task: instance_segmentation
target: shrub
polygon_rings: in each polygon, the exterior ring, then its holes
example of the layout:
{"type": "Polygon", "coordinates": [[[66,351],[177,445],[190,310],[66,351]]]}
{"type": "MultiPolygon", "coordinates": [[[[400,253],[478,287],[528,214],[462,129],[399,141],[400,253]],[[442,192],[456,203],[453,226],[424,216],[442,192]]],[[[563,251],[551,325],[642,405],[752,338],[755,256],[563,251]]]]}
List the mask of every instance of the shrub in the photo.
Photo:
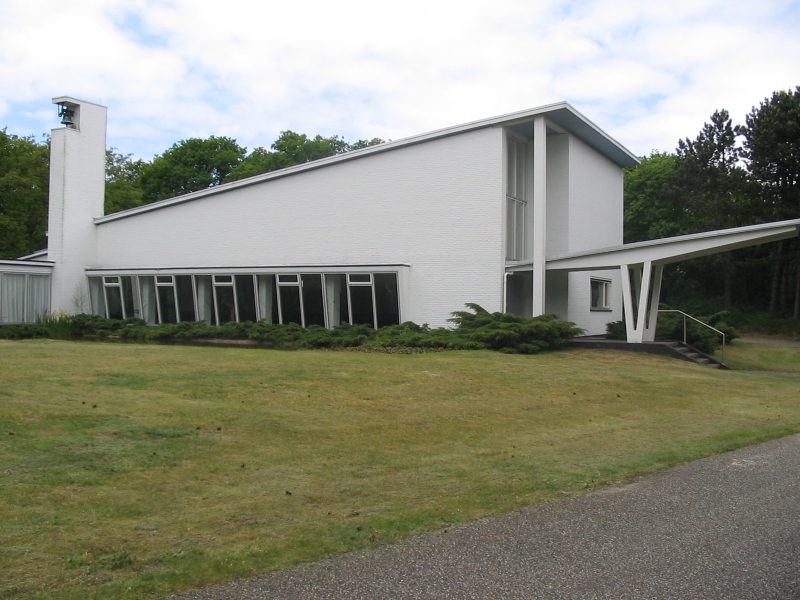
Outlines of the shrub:
{"type": "Polygon", "coordinates": [[[72,316],[60,315],[33,325],[0,328],[0,337],[19,339],[37,337],[79,338],[85,336],[145,341],[158,341],[204,339],[248,339],[282,349],[356,347],[450,349],[490,349],[512,353],[531,354],[564,346],[571,337],[583,333],[572,323],[560,320],[554,314],[531,318],[504,313],[490,313],[476,304],[468,304],[469,311],[456,311],[450,320],[456,327],[431,329],[427,324],[419,325],[411,322],[375,329],[367,325],[341,324],[329,330],[317,325],[304,329],[296,324],[277,325],[265,321],[240,323],[230,322],[217,327],[212,327],[203,322],[186,322],[148,326],[140,319],[115,320],[84,314],[72,316]]]}

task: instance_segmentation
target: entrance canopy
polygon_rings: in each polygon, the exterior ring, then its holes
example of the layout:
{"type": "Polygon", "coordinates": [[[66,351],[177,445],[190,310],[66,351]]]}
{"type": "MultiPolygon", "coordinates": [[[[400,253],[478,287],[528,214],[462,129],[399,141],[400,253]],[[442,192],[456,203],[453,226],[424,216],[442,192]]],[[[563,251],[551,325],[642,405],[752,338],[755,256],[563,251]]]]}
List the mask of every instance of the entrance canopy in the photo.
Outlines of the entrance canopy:
{"type": "MultiPolygon", "coordinates": [[[[663,269],[663,265],[798,236],[800,229],[800,219],[784,221],[701,233],[647,241],[547,258],[546,271],[575,271],[606,270],[618,268],[622,271],[622,288],[628,343],[637,343],[654,340],[663,269]]],[[[526,265],[520,263],[506,270],[526,270],[526,265]]]]}

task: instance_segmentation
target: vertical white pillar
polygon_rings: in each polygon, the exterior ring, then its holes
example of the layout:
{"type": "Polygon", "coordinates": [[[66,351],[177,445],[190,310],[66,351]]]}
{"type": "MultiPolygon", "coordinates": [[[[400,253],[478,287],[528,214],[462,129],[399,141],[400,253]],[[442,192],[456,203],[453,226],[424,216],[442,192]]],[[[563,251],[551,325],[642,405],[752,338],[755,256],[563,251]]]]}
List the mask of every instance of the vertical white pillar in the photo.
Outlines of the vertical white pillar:
{"type": "Polygon", "coordinates": [[[652,273],[652,262],[646,261],[642,268],[641,282],[638,297],[638,311],[636,327],[636,336],[635,343],[641,343],[644,341],[644,336],[646,325],[647,313],[647,309],[652,273]]]}
{"type": "Polygon", "coordinates": [[[658,307],[660,296],[661,285],[663,276],[663,265],[657,265],[655,268],[654,279],[652,285],[652,291],[650,295],[650,309],[649,318],[645,330],[643,340],[651,342],[655,340],[655,336],[658,316],[658,307]]]}
{"type": "Polygon", "coordinates": [[[635,343],[634,312],[633,306],[632,289],[630,277],[630,267],[626,264],[620,265],[623,299],[623,303],[627,340],[628,343],[635,343]]]}
{"type": "Polygon", "coordinates": [[[48,224],[48,259],[55,262],[52,277],[51,310],[63,310],[72,313],[87,309],[84,302],[89,295],[85,270],[96,261],[96,235],[93,217],[103,216],[105,175],[106,107],[68,97],[53,98],[53,103],[62,104],[73,111],[74,126],[53,129],[51,137],[50,184],[48,224]]]}
{"type": "Polygon", "coordinates": [[[532,200],[533,208],[533,251],[532,255],[533,265],[533,284],[532,313],[534,317],[545,313],[545,308],[546,243],[546,126],[544,116],[540,115],[534,117],[533,130],[533,196],[532,200]]]}

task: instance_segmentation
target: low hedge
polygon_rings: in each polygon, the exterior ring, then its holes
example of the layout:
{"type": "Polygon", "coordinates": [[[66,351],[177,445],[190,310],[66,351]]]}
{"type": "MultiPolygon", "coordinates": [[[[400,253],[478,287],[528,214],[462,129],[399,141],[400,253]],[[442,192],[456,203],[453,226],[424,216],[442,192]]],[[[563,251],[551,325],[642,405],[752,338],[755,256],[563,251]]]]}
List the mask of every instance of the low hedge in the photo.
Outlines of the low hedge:
{"type": "Polygon", "coordinates": [[[172,341],[210,339],[253,340],[275,348],[291,349],[306,348],[341,348],[358,347],[460,349],[489,349],[511,353],[530,354],[563,347],[571,338],[584,332],[572,323],[560,320],[555,314],[529,318],[506,313],[490,313],[476,304],[467,304],[469,311],[452,312],[453,328],[431,328],[426,324],[420,325],[410,322],[374,329],[370,326],[344,324],[328,329],[315,325],[305,328],[295,324],[270,324],[265,321],[237,323],[232,322],[212,327],[203,322],[187,322],[149,326],[139,319],[116,320],[85,314],[49,317],[34,325],[0,327],[0,338],[11,339],[43,338],[76,339],[87,337],[141,341],[172,341]]]}

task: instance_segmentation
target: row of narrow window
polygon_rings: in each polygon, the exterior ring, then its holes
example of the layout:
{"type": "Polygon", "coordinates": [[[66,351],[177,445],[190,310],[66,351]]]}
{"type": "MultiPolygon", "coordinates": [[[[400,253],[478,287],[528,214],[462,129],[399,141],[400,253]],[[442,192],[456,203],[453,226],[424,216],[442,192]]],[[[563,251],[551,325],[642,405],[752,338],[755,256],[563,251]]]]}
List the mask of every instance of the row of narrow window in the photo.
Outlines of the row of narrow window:
{"type": "Polygon", "coordinates": [[[360,273],[322,274],[318,273],[223,275],[129,275],[89,277],[93,313],[119,319],[137,317],[152,325],[185,321],[204,321],[210,325],[238,322],[265,320],[270,323],[296,323],[304,327],[315,325],[331,328],[342,323],[365,324],[376,328],[400,323],[397,273],[360,273]]]}
{"type": "Polygon", "coordinates": [[[11,324],[34,323],[38,319],[44,318],[50,307],[50,275],[3,272],[0,276],[0,324],[11,324]]]}

